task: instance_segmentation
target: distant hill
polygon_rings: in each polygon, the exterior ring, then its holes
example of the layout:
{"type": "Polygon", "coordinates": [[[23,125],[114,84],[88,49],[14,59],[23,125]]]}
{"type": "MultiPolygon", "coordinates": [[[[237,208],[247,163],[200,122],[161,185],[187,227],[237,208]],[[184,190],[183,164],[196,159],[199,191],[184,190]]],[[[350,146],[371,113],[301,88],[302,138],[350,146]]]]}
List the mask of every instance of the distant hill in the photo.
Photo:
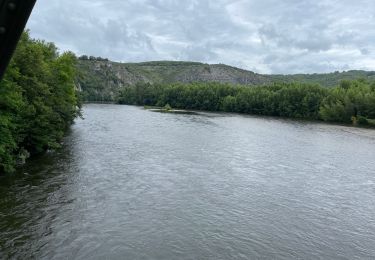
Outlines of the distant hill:
{"type": "Polygon", "coordinates": [[[295,81],[309,83],[316,83],[328,87],[336,86],[341,80],[362,78],[371,80],[375,80],[375,72],[359,71],[338,72],[326,74],[307,74],[285,75],[272,75],[258,74],[253,72],[222,64],[207,64],[195,62],[157,61],[137,63],[120,63],[93,57],[89,59],[79,59],[78,66],[79,75],[77,81],[78,85],[81,89],[85,100],[90,101],[114,101],[120,88],[138,83],[151,83],[149,84],[182,82],[186,83],[193,82],[217,82],[237,84],[253,86],[258,85],[272,84],[274,82],[291,82],[295,81]]]}
{"type": "Polygon", "coordinates": [[[283,75],[263,75],[269,78],[273,82],[295,82],[312,83],[319,84],[325,87],[332,87],[336,86],[343,80],[348,80],[365,79],[371,81],[375,81],[375,71],[351,70],[349,71],[341,72],[325,73],[317,74],[319,73],[309,74],[305,74],[283,75]]]}

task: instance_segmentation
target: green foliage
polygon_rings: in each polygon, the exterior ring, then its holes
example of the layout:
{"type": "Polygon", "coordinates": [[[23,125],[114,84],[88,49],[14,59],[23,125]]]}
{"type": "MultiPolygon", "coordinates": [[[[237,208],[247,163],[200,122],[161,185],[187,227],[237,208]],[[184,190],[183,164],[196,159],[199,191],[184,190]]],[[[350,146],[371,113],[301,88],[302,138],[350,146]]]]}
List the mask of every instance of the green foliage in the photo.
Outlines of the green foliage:
{"type": "Polygon", "coordinates": [[[113,66],[104,59],[98,59],[94,57],[81,56],[77,63],[77,82],[79,87],[82,91],[82,99],[85,101],[110,102],[117,98],[118,86],[122,84],[119,80],[115,71],[109,66],[113,66]]]}
{"type": "Polygon", "coordinates": [[[263,115],[299,118],[366,125],[375,117],[375,90],[374,85],[362,80],[342,82],[338,87],[328,89],[314,84],[292,83],[279,83],[267,86],[252,87],[217,83],[196,83],[186,84],[178,83],[165,85],[137,84],[132,87],[123,88],[118,101],[122,104],[158,106],[162,107],[168,104],[176,108],[234,112],[263,115]]]}
{"type": "Polygon", "coordinates": [[[358,116],[357,121],[358,124],[361,125],[368,125],[370,124],[367,118],[362,116],[358,116]]]}
{"type": "Polygon", "coordinates": [[[168,104],[166,104],[163,109],[167,111],[173,110],[172,109],[172,107],[168,104]]]}
{"type": "Polygon", "coordinates": [[[49,149],[58,147],[65,131],[80,112],[80,105],[77,95],[74,82],[76,75],[75,67],[76,57],[70,52],[59,55],[54,44],[31,39],[26,31],[22,36],[4,79],[0,84],[0,172],[11,172],[14,168],[18,159],[24,159],[25,155],[39,153],[49,149]]]}
{"type": "Polygon", "coordinates": [[[108,61],[107,59],[84,56],[80,56],[77,66],[79,73],[78,82],[82,89],[83,97],[85,101],[97,101],[101,102],[116,101],[119,95],[119,90],[125,86],[133,86],[139,83],[144,84],[149,83],[153,85],[160,84],[167,84],[201,82],[216,82],[251,86],[258,85],[269,85],[275,83],[294,83],[318,84],[322,86],[331,88],[337,86],[342,81],[344,86],[348,82],[362,78],[371,81],[375,81],[375,72],[357,71],[338,72],[322,74],[271,75],[264,75],[222,64],[207,64],[196,62],[168,61],[157,61],[137,63],[119,63],[108,61]]]}
{"type": "Polygon", "coordinates": [[[321,73],[307,74],[283,75],[267,75],[271,80],[273,82],[284,82],[288,83],[293,82],[300,82],[305,83],[318,84],[325,87],[334,87],[340,84],[344,85],[348,82],[350,82],[354,80],[363,79],[371,81],[375,81],[375,72],[371,71],[367,72],[362,70],[350,70],[350,71],[327,73],[319,74],[321,73]]]}
{"type": "Polygon", "coordinates": [[[364,125],[368,125],[367,119],[375,118],[375,89],[365,81],[359,79],[358,81],[342,82],[339,87],[335,88],[330,91],[330,95],[323,99],[320,111],[320,115],[323,120],[327,121],[349,123],[355,119],[354,122],[364,125]]]}

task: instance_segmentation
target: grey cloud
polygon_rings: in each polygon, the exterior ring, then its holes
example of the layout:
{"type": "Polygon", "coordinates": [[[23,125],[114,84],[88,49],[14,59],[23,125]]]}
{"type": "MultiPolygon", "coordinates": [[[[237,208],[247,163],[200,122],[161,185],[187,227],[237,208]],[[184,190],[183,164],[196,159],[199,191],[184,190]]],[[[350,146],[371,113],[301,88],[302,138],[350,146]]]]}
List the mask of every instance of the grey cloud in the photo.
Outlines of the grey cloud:
{"type": "Polygon", "coordinates": [[[370,53],[370,52],[367,48],[364,48],[360,49],[361,54],[364,55],[369,55],[370,53]]]}
{"type": "Polygon", "coordinates": [[[37,4],[28,25],[31,31],[32,36],[54,42],[63,50],[72,50],[79,55],[84,54],[106,57],[118,61],[175,60],[191,60],[212,63],[224,63],[265,73],[323,72],[346,69],[375,69],[375,48],[372,44],[375,40],[375,0],[359,0],[354,2],[349,0],[284,0],[162,0],[38,0],[37,4]]]}

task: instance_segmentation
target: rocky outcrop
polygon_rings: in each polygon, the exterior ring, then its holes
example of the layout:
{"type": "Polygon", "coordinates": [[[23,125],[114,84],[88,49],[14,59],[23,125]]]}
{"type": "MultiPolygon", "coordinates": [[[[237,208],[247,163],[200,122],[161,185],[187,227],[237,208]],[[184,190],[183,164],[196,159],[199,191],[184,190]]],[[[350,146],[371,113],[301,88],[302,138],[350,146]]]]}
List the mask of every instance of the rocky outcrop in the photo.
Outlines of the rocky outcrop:
{"type": "Polygon", "coordinates": [[[375,76],[374,72],[359,71],[337,72],[325,74],[272,75],[257,74],[253,72],[222,64],[207,64],[195,62],[160,61],[137,63],[119,63],[110,61],[106,59],[80,59],[77,66],[79,73],[77,80],[77,84],[82,90],[84,99],[90,101],[114,101],[120,89],[126,86],[133,85],[139,83],[148,83],[152,84],[181,82],[185,83],[196,82],[217,82],[246,85],[252,86],[257,85],[270,84],[274,82],[290,82],[294,81],[320,84],[327,87],[336,85],[343,79],[352,79],[363,78],[373,80],[375,76]]]}

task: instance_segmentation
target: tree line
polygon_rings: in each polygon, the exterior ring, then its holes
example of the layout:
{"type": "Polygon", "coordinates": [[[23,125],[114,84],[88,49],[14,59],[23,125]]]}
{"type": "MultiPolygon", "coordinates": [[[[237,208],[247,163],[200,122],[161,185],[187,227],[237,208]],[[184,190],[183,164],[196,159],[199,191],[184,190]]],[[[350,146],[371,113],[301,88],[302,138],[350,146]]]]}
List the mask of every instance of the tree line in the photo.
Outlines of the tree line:
{"type": "Polygon", "coordinates": [[[92,56],[82,55],[78,57],[79,60],[83,60],[98,61],[107,61],[108,63],[109,59],[107,58],[98,57],[92,56]]]}
{"type": "Polygon", "coordinates": [[[168,105],[175,108],[215,111],[233,112],[260,115],[275,116],[327,121],[341,123],[352,123],[356,125],[366,125],[374,123],[375,115],[375,83],[370,83],[363,80],[354,81],[342,81],[339,86],[332,88],[326,88],[316,84],[292,83],[277,83],[267,86],[257,86],[253,87],[218,83],[197,83],[185,84],[179,83],[163,85],[140,84],[122,89],[118,100],[119,104],[145,105],[162,107],[168,105]]]}
{"type": "Polygon", "coordinates": [[[75,63],[77,59],[73,53],[67,52],[60,55],[57,50],[56,46],[52,43],[31,39],[27,31],[22,36],[12,60],[3,79],[0,83],[0,172],[12,172],[18,162],[23,161],[31,155],[41,153],[49,149],[57,148],[65,132],[73,122],[74,118],[80,115],[80,103],[74,82],[76,75],[75,63]]]}

